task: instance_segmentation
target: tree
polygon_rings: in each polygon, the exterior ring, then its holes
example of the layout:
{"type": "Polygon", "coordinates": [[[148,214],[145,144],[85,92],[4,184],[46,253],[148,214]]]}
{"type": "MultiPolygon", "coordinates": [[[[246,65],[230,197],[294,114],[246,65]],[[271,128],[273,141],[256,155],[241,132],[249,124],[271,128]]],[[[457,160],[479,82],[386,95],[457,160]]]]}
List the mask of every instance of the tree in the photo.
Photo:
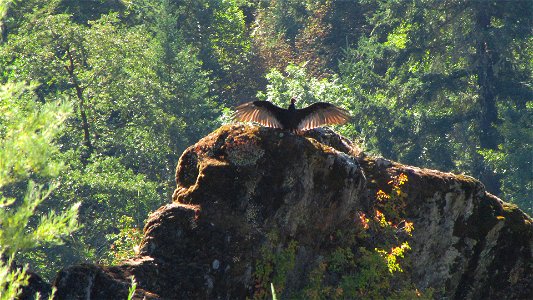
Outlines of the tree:
{"type": "MultiPolygon", "coordinates": [[[[251,40],[249,36],[243,9],[252,6],[248,1],[238,0],[217,0],[183,1],[168,0],[160,2],[139,1],[131,5],[134,15],[142,16],[143,23],[147,23],[153,31],[157,33],[164,43],[165,51],[178,45],[182,49],[185,44],[194,52],[197,60],[201,62],[200,66],[208,75],[211,80],[211,89],[208,98],[215,99],[220,103],[229,104],[239,103],[252,97],[258,88],[257,73],[263,71],[253,62],[255,58],[251,48],[251,40]]],[[[172,59],[164,61],[172,64],[172,59]]]]}
{"type": "Polygon", "coordinates": [[[305,63],[309,73],[316,77],[328,76],[338,71],[338,62],[342,55],[344,48],[356,45],[358,41],[367,29],[366,15],[374,11],[376,4],[371,1],[331,1],[264,1],[257,5],[256,19],[252,28],[253,45],[258,53],[266,69],[274,68],[281,70],[290,64],[301,64],[305,63]]]}
{"type": "Polygon", "coordinates": [[[79,203],[60,213],[51,210],[47,212],[38,212],[38,208],[57,187],[57,181],[41,185],[35,184],[34,179],[56,177],[63,163],[57,160],[56,155],[58,151],[54,141],[63,128],[64,121],[70,113],[70,105],[63,103],[51,103],[40,105],[22,95],[31,92],[31,88],[20,84],[8,84],[0,86],[0,105],[2,130],[0,134],[0,272],[0,298],[5,299],[14,299],[20,294],[22,286],[27,284],[26,267],[22,268],[16,265],[15,259],[19,258],[21,252],[31,250],[38,247],[62,244],[65,236],[78,229],[77,214],[79,203]],[[15,187],[26,185],[25,193],[15,187]]]}
{"type": "Polygon", "coordinates": [[[529,76],[527,62],[531,56],[531,51],[523,51],[528,48],[532,6],[528,1],[503,2],[499,1],[411,1],[406,2],[376,2],[378,9],[368,20],[373,27],[366,37],[360,40],[357,47],[347,49],[345,58],[340,66],[341,76],[363,105],[373,105],[374,109],[365,111],[371,120],[357,125],[360,131],[372,131],[373,126],[386,127],[377,134],[379,141],[372,145],[385,155],[409,163],[459,172],[467,172],[481,179],[492,193],[500,194],[500,181],[505,179],[495,174],[490,164],[480,155],[480,151],[495,150],[510,140],[501,134],[508,131],[498,129],[508,116],[500,108],[511,106],[521,107],[521,112],[526,113],[525,106],[531,99],[531,89],[526,83],[529,76]],[[384,110],[391,117],[384,119],[378,112],[384,110]]]}
{"type": "MultiPolygon", "coordinates": [[[[60,155],[67,163],[60,176],[61,185],[48,203],[49,207],[63,207],[81,199],[80,222],[85,225],[69,242],[71,247],[59,251],[39,250],[27,255],[26,260],[40,263],[44,276],[53,276],[54,270],[64,265],[86,260],[107,259],[110,246],[119,230],[118,219],[124,214],[133,218],[132,226],[140,228],[148,214],[159,205],[173,185],[172,170],[181,152],[191,143],[205,134],[215,126],[217,108],[209,95],[210,80],[196,57],[195,49],[182,42],[174,41],[174,45],[166,44],[171,40],[141,24],[129,26],[134,11],[127,10],[123,15],[116,13],[102,14],[99,19],[89,20],[87,24],[80,24],[78,18],[60,12],[66,4],[52,1],[49,5],[41,5],[12,28],[0,50],[0,61],[6,70],[2,75],[4,81],[24,77],[38,82],[37,95],[41,103],[51,102],[59,95],[66,97],[74,109],[73,114],[66,120],[67,128],[60,137],[61,151],[60,155]]],[[[26,9],[23,3],[16,3],[26,9]]]]}
{"type": "Polygon", "coordinates": [[[256,21],[253,30],[254,44],[264,62],[266,69],[272,68],[283,69],[290,64],[302,64],[308,62],[308,68],[314,76],[318,76],[329,73],[327,67],[331,68],[331,55],[334,51],[325,42],[332,27],[327,22],[327,14],[332,9],[329,1],[273,1],[265,2],[258,8],[256,21]]]}

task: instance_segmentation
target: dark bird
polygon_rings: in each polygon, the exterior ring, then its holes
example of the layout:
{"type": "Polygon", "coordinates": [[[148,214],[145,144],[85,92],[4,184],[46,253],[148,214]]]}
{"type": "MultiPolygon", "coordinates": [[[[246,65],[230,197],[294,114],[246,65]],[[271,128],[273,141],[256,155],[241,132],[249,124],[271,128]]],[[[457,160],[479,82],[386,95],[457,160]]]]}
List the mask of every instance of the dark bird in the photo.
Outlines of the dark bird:
{"type": "Polygon", "coordinates": [[[256,122],[264,126],[289,130],[294,132],[303,130],[307,130],[318,127],[331,124],[344,124],[350,117],[349,113],[344,109],[335,106],[335,105],[323,102],[318,102],[302,109],[297,109],[295,106],[296,99],[292,98],[288,109],[284,109],[277,106],[268,101],[255,101],[242,104],[237,107],[234,116],[235,120],[246,122],[256,122]]]}

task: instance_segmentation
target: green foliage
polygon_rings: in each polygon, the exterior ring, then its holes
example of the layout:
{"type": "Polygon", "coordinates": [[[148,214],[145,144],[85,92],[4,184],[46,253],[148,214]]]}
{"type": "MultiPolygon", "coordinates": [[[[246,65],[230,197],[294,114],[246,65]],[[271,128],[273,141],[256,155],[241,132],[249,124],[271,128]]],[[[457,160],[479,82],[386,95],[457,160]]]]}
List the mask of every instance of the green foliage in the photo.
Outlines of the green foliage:
{"type": "Polygon", "coordinates": [[[266,91],[257,93],[258,98],[262,100],[268,100],[282,106],[288,106],[289,100],[293,96],[298,98],[298,104],[302,106],[308,105],[314,102],[320,101],[334,103],[339,105],[350,102],[346,89],[338,83],[338,79],[335,75],[329,78],[318,79],[308,75],[304,66],[290,65],[285,69],[285,75],[280,71],[273,69],[266,76],[268,83],[266,91]]]}
{"type": "Polygon", "coordinates": [[[296,251],[298,245],[296,241],[290,241],[287,246],[280,249],[279,251],[279,238],[276,233],[270,233],[268,241],[261,249],[261,260],[256,264],[254,273],[256,284],[254,295],[254,299],[262,299],[266,297],[270,286],[271,292],[273,284],[279,293],[282,293],[285,286],[287,274],[295,267],[296,251]]]}
{"type": "Polygon", "coordinates": [[[80,222],[85,225],[78,233],[70,250],[75,253],[65,253],[64,263],[74,263],[81,258],[86,257],[91,260],[98,260],[102,262],[116,262],[122,258],[131,257],[133,244],[137,242],[140,233],[131,231],[138,231],[143,225],[149,213],[161,203],[160,199],[159,186],[156,182],[151,181],[143,174],[138,174],[122,165],[120,159],[111,157],[102,157],[90,161],[85,169],[77,165],[72,165],[63,174],[61,178],[62,184],[56,195],[55,201],[60,202],[70,199],[77,199],[82,201],[80,212],[80,222]],[[118,245],[113,246],[117,241],[118,245]]]}
{"type": "Polygon", "coordinates": [[[78,203],[58,214],[53,209],[43,214],[37,210],[57,186],[54,182],[46,188],[42,185],[37,185],[30,178],[43,178],[56,176],[62,164],[51,157],[58,152],[54,140],[60,134],[64,120],[70,112],[70,107],[62,103],[50,103],[43,105],[38,105],[31,99],[21,97],[22,93],[31,94],[31,88],[20,84],[8,84],[0,87],[0,111],[2,111],[2,129],[0,133],[0,202],[0,298],[5,299],[15,298],[20,292],[21,287],[29,283],[25,268],[18,268],[15,263],[15,255],[20,255],[21,252],[31,250],[39,246],[57,245],[62,243],[64,238],[79,228],[77,221],[78,203]],[[26,192],[22,195],[18,186],[26,186],[26,192]],[[7,262],[2,259],[8,257],[7,262]]]}
{"type": "Polygon", "coordinates": [[[405,254],[406,251],[411,249],[408,243],[407,242],[403,242],[400,246],[392,248],[389,253],[385,250],[381,249],[375,249],[382,257],[386,258],[388,271],[391,273],[398,272],[403,272],[403,270],[398,262],[398,258],[404,258],[405,254]]]}
{"type": "Polygon", "coordinates": [[[138,253],[138,248],[143,236],[142,234],[142,230],[134,224],[134,219],[130,217],[126,216],[122,216],[119,220],[119,224],[118,228],[120,231],[116,234],[112,234],[108,235],[107,239],[113,241],[112,248],[111,256],[106,262],[111,265],[115,265],[127,259],[131,258],[138,253]]]}
{"type": "MultiPolygon", "coordinates": [[[[155,3],[151,1],[140,1],[132,3],[132,10],[145,20],[151,20],[148,24],[155,25],[154,29],[163,40],[165,47],[177,44],[186,44],[201,62],[201,69],[207,72],[211,86],[209,96],[217,99],[219,103],[232,104],[245,99],[253,95],[257,89],[257,83],[255,79],[262,75],[256,74],[257,68],[252,59],[254,55],[251,48],[251,42],[247,29],[243,9],[249,5],[244,0],[187,0],[185,1],[163,1],[155,3]]],[[[165,63],[173,62],[171,58],[163,61],[165,63]]]]}
{"type": "Polygon", "coordinates": [[[216,28],[210,40],[212,44],[213,51],[218,59],[218,62],[221,66],[222,70],[227,71],[231,68],[235,68],[235,66],[246,62],[240,55],[250,52],[250,40],[246,38],[245,34],[246,30],[244,19],[244,15],[242,11],[237,5],[237,1],[227,1],[225,2],[221,2],[221,7],[214,12],[214,28],[216,28]]]}
{"type": "MultiPolygon", "coordinates": [[[[508,183],[516,181],[511,173],[495,174],[496,161],[491,162],[487,154],[499,151],[498,146],[512,141],[514,132],[504,128],[507,107],[515,107],[514,120],[525,119],[528,115],[525,105],[531,98],[530,76],[531,46],[528,25],[532,20],[533,5],[526,1],[501,2],[471,1],[457,6],[444,1],[365,1],[376,8],[367,18],[370,30],[353,45],[347,48],[339,66],[342,82],[352,94],[355,132],[364,136],[368,150],[405,163],[449,171],[465,172],[481,179],[489,191],[512,201],[518,200],[508,183]]],[[[515,162],[519,173],[530,172],[527,164],[515,162]]],[[[520,147],[530,148],[530,139],[522,139],[520,147]]],[[[502,151],[513,151],[517,146],[503,146],[502,151]]],[[[521,132],[531,131],[530,127],[522,123],[521,132]]],[[[529,190],[528,185],[521,182],[518,189],[529,190]]]]}
{"type": "Polygon", "coordinates": [[[22,287],[28,284],[29,275],[26,274],[27,268],[12,268],[14,257],[13,254],[8,260],[4,262],[4,259],[0,259],[0,300],[7,300],[16,299],[20,295],[22,287]]]}
{"type": "MultiPolygon", "coordinates": [[[[16,8],[27,12],[22,19],[11,19],[19,13],[10,9],[8,13],[8,40],[0,48],[0,63],[5,71],[0,76],[5,80],[28,78],[37,82],[36,94],[41,102],[48,103],[62,94],[74,110],[66,122],[67,128],[59,138],[61,149],[55,152],[40,150],[37,144],[26,147],[22,153],[45,152],[59,161],[68,162],[59,177],[60,187],[47,203],[48,208],[69,206],[81,200],[80,221],[85,227],[70,238],[68,249],[62,249],[58,252],[41,249],[24,254],[24,259],[29,262],[47,278],[53,277],[55,269],[65,265],[88,260],[112,261],[113,254],[107,252],[120,233],[130,230],[117,222],[124,216],[131,218],[130,229],[141,228],[149,212],[158,207],[173,185],[171,174],[178,157],[185,148],[218,125],[214,117],[218,110],[209,89],[210,84],[209,73],[202,69],[202,63],[197,59],[198,51],[184,42],[182,35],[176,34],[168,24],[176,24],[176,16],[167,3],[151,6],[168,13],[159,24],[137,24],[133,22],[137,7],[123,7],[117,12],[102,13],[106,8],[99,10],[67,1],[53,1],[46,5],[38,5],[32,10],[23,3],[17,3],[16,8]],[[60,12],[79,9],[90,13],[83,16],[60,12]]],[[[125,257],[131,254],[125,245],[118,257],[125,257]]],[[[52,170],[55,164],[42,165],[52,170]]],[[[19,166],[34,169],[40,166],[19,166]]]]}
{"type": "Polygon", "coordinates": [[[273,283],[271,283],[271,290],[272,296],[272,300],[277,300],[277,297],[275,289],[273,283]]]}
{"type": "Polygon", "coordinates": [[[341,53],[340,48],[345,47],[348,41],[347,36],[356,34],[350,26],[359,19],[363,19],[357,1],[294,1],[264,1],[259,4],[252,33],[254,46],[261,56],[263,62],[267,68],[285,69],[289,64],[306,64],[308,72],[318,77],[322,77],[332,73],[331,70],[335,69],[341,53]],[[346,6],[354,10],[345,10],[346,6]]]}
{"type": "MultiPolygon", "coordinates": [[[[376,207],[378,211],[377,216],[380,217],[380,223],[382,227],[388,224],[388,223],[383,224],[384,217],[381,211],[390,219],[395,223],[402,223],[402,219],[401,215],[405,208],[408,195],[402,190],[404,184],[408,181],[408,177],[402,173],[392,177],[392,178],[388,183],[391,189],[390,194],[382,190],[378,190],[376,197],[377,202],[376,207]]],[[[406,232],[410,234],[410,230],[406,232]]]]}
{"type": "MultiPolygon", "coordinates": [[[[70,233],[78,228],[76,217],[79,206],[79,202],[66,211],[59,214],[52,211],[41,217],[36,227],[29,230],[30,220],[36,213],[37,207],[45,200],[55,188],[53,184],[43,195],[41,186],[37,187],[31,180],[28,184],[27,192],[22,203],[15,210],[5,209],[12,205],[4,205],[4,210],[0,210],[0,241],[2,241],[2,246],[1,251],[5,254],[12,255],[21,250],[34,248],[41,244],[61,244],[63,236],[70,233]]],[[[13,204],[15,200],[7,201],[2,197],[3,202],[13,204]]]]}
{"type": "Polygon", "coordinates": [[[485,159],[495,172],[502,175],[501,182],[501,188],[503,193],[507,196],[506,200],[517,204],[526,212],[530,215],[533,215],[533,181],[533,159],[531,155],[533,152],[533,134],[533,127],[531,121],[533,117],[533,107],[530,105],[524,109],[520,110],[512,104],[508,104],[508,106],[500,108],[502,112],[502,123],[499,127],[499,130],[504,139],[503,143],[499,145],[497,149],[479,150],[485,159]]]}
{"type": "Polygon", "coordinates": [[[63,163],[57,160],[58,148],[51,142],[62,128],[64,122],[71,110],[68,104],[49,103],[41,105],[25,98],[23,94],[31,94],[34,87],[21,84],[7,84],[0,87],[0,140],[0,187],[13,183],[29,176],[33,173],[53,177],[57,175],[63,163]],[[20,159],[11,159],[16,156],[20,159]]]}
{"type": "Polygon", "coordinates": [[[10,5],[15,1],[13,0],[4,0],[0,1],[0,20],[3,20],[5,16],[7,13],[9,6],[10,5]]]}
{"type": "Polygon", "coordinates": [[[129,300],[133,299],[137,285],[137,283],[134,276],[131,276],[131,285],[129,289],[128,296],[127,300],[128,299],[129,300]]]}
{"type": "MultiPolygon", "coordinates": [[[[533,5],[531,1],[467,1],[459,5],[448,1],[250,1],[242,0],[128,1],[106,0],[74,1],[0,0],[0,183],[2,216],[21,226],[27,223],[31,231],[1,226],[5,236],[25,236],[9,242],[18,247],[35,247],[16,257],[51,279],[62,265],[83,261],[115,262],[131,255],[146,215],[164,201],[175,184],[171,175],[181,151],[223,122],[228,122],[229,107],[256,97],[286,107],[291,96],[299,97],[299,107],[321,100],[347,108],[353,117],[349,123],[337,128],[343,135],[363,143],[366,151],[409,164],[469,174],[482,180],[489,191],[533,214],[531,98],[531,30],[533,5]],[[80,200],[80,221],[84,226],[65,241],[60,237],[75,221],[67,216],[80,200]],[[61,240],[70,247],[52,246],[61,240]],[[28,237],[47,238],[34,243],[28,237]],[[69,213],[50,214],[59,210],[69,213]]],[[[407,233],[413,226],[401,217],[403,197],[400,184],[380,194],[376,215],[368,219],[377,228],[357,232],[358,243],[332,251],[331,262],[317,266],[313,281],[334,298],[365,291],[377,299],[383,296],[362,284],[395,286],[383,261],[390,258],[390,269],[398,270],[402,240],[395,240],[393,232],[407,233]],[[363,256],[356,268],[362,277],[347,277],[340,286],[323,281],[321,275],[348,270],[356,256],[363,256]],[[373,235],[373,231],[380,231],[393,243],[372,246],[361,242],[373,235]]],[[[261,285],[266,294],[273,271],[265,271],[261,285]]],[[[281,292],[284,287],[280,278],[273,282],[281,292]]],[[[291,266],[280,257],[270,261],[291,266]]]]}
{"type": "Polygon", "coordinates": [[[177,154],[190,143],[207,132],[212,124],[189,126],[192,132],[172,143],[169,135],[179,136],[178,132],[185,130],[185,125],[199,117],[203,120],[214,113],[213,105],[209,101],[206,74],[202,72],[190,48],[174,49],[171,58],[167,57],[162,44],[142,25],[126,28],[115,12],[89,22],[90,27],[78,25],[67,14],[36,15],[32,25],[19,28],[23,33],[12,37],[4,47],[3,57],[18,67],[9,69],[7,76],[33,78],[41,83],[40,92],[44,100],[58,93],[65,94],[80,108],[75,117],[68,122],[76,127],[65,136],[68,145],[78,149],[83,140],[90,140],[95,151],[109,155],[123,157],[126,165],[138,171],[150,172],[160,180],[168,177],[168,170],[173,167],[166,157],[177,154]],[[88,129],[88,136],[81,137],[80,131],[88,129]],[[83,120],[82,112],[86,114],[87,121],[83,120]],[[191,111],[195,104],[199,107],[191,111]]]}

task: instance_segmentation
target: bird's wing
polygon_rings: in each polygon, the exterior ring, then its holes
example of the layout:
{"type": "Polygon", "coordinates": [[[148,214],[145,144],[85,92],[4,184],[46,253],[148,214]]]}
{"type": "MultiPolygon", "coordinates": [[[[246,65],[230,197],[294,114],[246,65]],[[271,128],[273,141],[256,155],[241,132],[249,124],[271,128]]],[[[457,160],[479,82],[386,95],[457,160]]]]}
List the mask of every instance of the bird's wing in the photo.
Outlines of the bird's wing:
{"type": "Polygon", "coordinates": [[[244,122],[256,122],[268,127],[281,128],[283,127],[278,118],[278,117],[283,109],[278,107],[270,102],[268,101],[254,101],[252,102],[245,103],[236,107],[235,115],[232,117],[236,120],[244,122]]]}
{"type": "Polygon", "coordinates": [[[334,124],[343,124],[349,120],[350,116],[347,110],[338,107],[332,104],[327,103],[323,102],[317,102],[303,109],[297,110],[300,120],[297,129],[300,130],[306,130],[318,127],[325,125],[334,124]]]}

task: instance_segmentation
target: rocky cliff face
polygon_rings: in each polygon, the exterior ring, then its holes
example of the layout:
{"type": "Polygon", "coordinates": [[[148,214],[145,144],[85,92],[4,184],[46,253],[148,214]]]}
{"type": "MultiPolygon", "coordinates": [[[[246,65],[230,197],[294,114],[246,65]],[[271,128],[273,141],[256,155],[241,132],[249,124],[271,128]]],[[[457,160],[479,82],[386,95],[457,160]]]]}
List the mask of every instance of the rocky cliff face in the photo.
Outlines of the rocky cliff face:
{"type": "Polygon", "coordinates": [[[356,227],[357,211],[372,215],[377,190],[390,190],[387,184],[394,175],[406,174],[409,181],[402,189],[406,196],[401,217],[412,221],[415,228],[409,242],[411,248],[405,261],[407,265],[404,275],[418,290],[442,299],[522,299],[533,295],[533,228],[532,219],[513,206],[503,202],[485,191],[482,183],[470,177],[406,166],[380,158],[367,157],[355,150],[349,141],[327,130],[315,130],[300,136],[274,129],[245,126],[223,126],[186,150],[180,159],[176,173],[177,186],[171,203],[163,206],[151,215],[146,225],[139,255],[118,266],[81,265],[62,270],[55,281],[57,299],[117,299],[126,297],[131,275],[135,276],[139,286],[135,296],[140,299],[236,299],[267,297],[270,282],[277,282],[278,298],[299,297],[320,297],[320,291],[348,299],[346,284],[332,290],[325,287],[346,281],[343,270],[327,260],[331,253],[343,253],[342,258],[357,263],[363,241],[352,237],[347,229],[356,227]]]}

